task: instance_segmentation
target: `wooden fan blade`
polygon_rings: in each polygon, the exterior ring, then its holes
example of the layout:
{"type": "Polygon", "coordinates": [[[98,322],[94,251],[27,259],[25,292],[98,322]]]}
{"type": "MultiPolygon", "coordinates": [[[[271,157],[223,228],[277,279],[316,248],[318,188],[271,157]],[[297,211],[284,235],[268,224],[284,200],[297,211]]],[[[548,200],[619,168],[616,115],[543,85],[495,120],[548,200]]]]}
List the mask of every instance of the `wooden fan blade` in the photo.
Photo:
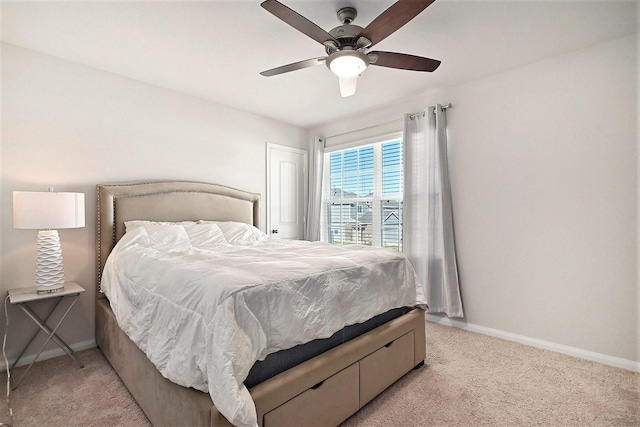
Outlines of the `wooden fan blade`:
{"type": "Polygon", "coordinates": [[[304,34],[322,44],[323,44],[327,41],[332,41],[338,44],[335,38],[327,32],[306,18],[286,6],[275,0],[268,0],[261,3],[261,6],[275,16],[304,34]]]}
{"type": "Polygon", "coordinates": [[[267,77],[285,73],[326,63],[325,62],[326,57],[319,57],[315,58],[306,60],[278,67],[268,70],[261,72],[260,74],[267,77]]]}
{"type": "Polygon", "coordinates": [[[400,0],[392,5],[361,31],[357,38],[364,37],[372,42],[370,46],[375,45],[396,31],[407,23],[420,13],[436,0],[400,0]]]}
{"type": "Polygon", "coordinates": [[[371,65],[400,69],[419,71],[432,72],[438,68],[442,61],[423,57],[400,53],[377,51],[375,51],[368,54],[371,59],[371,65]],[[377,59],[373,60],[377,55],[377,59]]]}

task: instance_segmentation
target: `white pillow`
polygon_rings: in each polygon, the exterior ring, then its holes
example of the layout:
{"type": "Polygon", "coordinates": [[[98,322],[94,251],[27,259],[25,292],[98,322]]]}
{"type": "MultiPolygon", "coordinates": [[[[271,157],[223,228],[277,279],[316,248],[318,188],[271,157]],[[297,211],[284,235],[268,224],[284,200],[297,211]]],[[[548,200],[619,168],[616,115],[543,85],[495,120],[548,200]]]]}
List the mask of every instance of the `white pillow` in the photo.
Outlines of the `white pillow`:
{"type": "Polygon", "coordinates": [[[191,223],[189,224],[184,224],[183,226],[187,233],[192,245],[199,248],[211,248],[223,245],[227,245],[228,243],[223,233],[218,224],[212,223],[191,223]]]}
{"type": "Polygon", "coordinates": [[[199,223],[213,223],[219,226],[227,241],[232,244],[251,243],[255,243],[262,242],[268,239],[268,235],[263,232],[251,224],[229,221],[224,222],[210,221],[199,221],[199,223]]]}
{"type": "Polygon", "coordinates": [[[150,243],[153,247],[174,250],[183,250],[187,249],[191,246],[188,235],[184,227],[180,225],[150,224],[135,228],[144,228],[149,238],[150,243]]]}
{"type": "Polygon", "coordinates": [[[151,225],[182,225],[195,224],[198,222],[192,221],[168,222],[155,221],[143,220],[133,220],[129,221],[125,221],[125,232],[131,231],[132,229],[144,226],[151,225]]]}
{"type": "Polygon", "coordinates": [[[209,223],[192,221],[170,222],[151,221],[141,220],[125,221],[126,232],[142,227],[150,231],[149,235],[152,242],[164,244],[164,242],[168,243],[182,244],[185,239],[194,247],[209,248],[228,244],[223,233],[218,225],[214,222],[209,223]],[[177,238],[178,234],[180,236],[179,240],[171,240],[177,238]],[[164,232],[168,236],[161,236],[164,232]]]}

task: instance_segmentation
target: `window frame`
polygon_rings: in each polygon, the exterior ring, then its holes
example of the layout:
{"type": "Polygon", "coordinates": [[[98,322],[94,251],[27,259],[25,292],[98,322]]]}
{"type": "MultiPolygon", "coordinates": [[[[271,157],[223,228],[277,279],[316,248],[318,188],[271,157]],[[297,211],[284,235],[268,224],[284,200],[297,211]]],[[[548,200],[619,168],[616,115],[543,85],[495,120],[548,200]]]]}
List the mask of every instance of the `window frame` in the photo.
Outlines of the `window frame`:
{"type": "MultiPolygon", "coordinates": [[[[321,222],[321,240],[327,242],[333,237],[331,225],[329,221],[329,210],[331,205],[354,204],[354,209],[357,213],[361,203],[370,203],[372,216],[372,231],[371,242],[372,246],[382,247],[383,241],[384,226],[382,222],[383,210],[383,202],[388,201],[399,202],[399,225],[400,229],[397,250],[402,251],[402,219],[404,179],[404,165],[402,160],[400,164],[400,175],[403,179],[400,193],[393,195],[383,195],[383,173],[382,148],[383,144],[400,140],[400,152],[403,159],[404,149],[403,132],[397,131],[392,133],[354,141],[325,149],[325,155],[323,173],[323,186],[321,222]],[[373,145],[374,153],[374,167],[373,172],[374,178],[372,197],[338,198],[331,198],[331,154],[337,152],[364,148],[373,145]]],[[[343,242],[334,242],[340,244],[352,244],[343,242]]],[[[395,246],[387,246],[395,248],[395,246]]]]}

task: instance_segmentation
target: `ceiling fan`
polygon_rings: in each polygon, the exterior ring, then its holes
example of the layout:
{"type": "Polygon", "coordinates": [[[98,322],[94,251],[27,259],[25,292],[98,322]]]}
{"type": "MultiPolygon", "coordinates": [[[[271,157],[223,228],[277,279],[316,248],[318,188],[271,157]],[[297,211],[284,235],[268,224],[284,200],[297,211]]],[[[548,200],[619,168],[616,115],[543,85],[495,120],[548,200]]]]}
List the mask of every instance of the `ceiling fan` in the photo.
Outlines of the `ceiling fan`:
{"type": "Polygon", "coordinates": [[[438,68],[441,61],[423,57],[399,53],[379,51],[369,51],[372,47],[396,31],[420,13],[436,0],[400,0],[392,5],[364,28],[352,24],[357,14],[356,8],[344,7],[336,12],[341,25],[327,32],[309,20],[276,0],[266,0],[260,5],[265,9],[283,21],[309,37],[324,45],[327,56],[308,59],[261,72],[262,76],[272,76],[317,65],[324,64],[339,77],[341,96],[346,97],[355,94],[358,76],[370,65],[409,70],[431,72],[438,68]]]}

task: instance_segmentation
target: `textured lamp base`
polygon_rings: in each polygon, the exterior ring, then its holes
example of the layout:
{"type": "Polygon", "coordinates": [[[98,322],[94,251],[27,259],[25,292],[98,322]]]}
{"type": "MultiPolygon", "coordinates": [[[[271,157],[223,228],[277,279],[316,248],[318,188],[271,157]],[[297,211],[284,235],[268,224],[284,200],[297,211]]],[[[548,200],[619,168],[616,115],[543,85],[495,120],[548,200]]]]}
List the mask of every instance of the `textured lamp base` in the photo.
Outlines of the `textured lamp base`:
{"type": "Polygon", "coordinates": [[[62,252],[58,232],[55,230],[42,230],[38,232],[37,255],[36,280],[37,293],[50,293],[64,288],[64,276],[62,252]]]}

